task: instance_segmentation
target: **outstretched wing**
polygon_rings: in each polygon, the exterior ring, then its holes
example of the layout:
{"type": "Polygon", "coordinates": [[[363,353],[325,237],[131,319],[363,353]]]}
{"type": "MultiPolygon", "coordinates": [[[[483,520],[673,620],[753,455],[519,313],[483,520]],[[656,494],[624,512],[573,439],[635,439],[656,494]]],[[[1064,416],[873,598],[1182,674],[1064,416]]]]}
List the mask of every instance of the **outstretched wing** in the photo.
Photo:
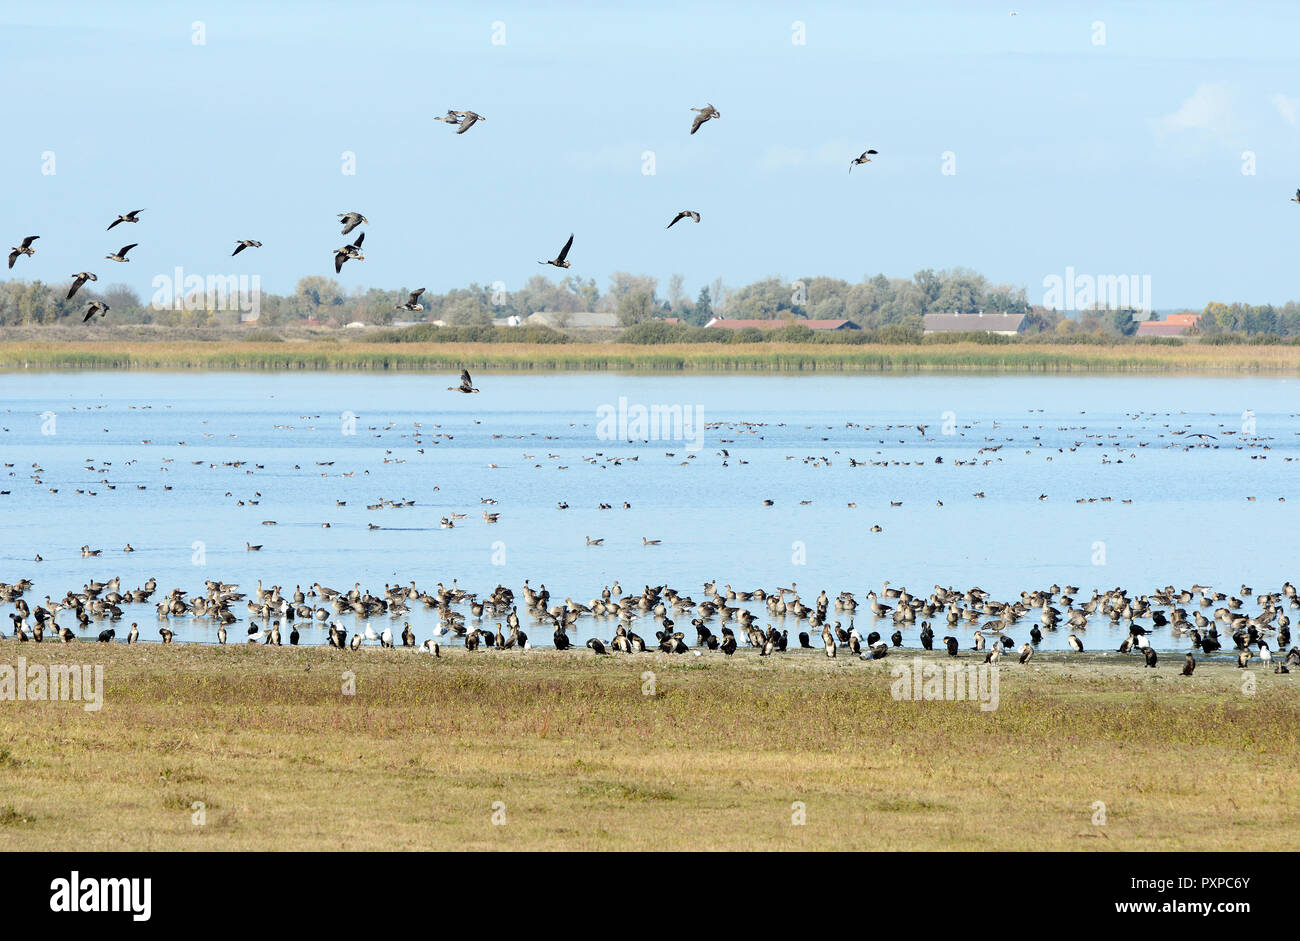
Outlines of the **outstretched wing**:
{"type": "Polygon", "coordinates": [[[458,134],[463,134],[472,126],[477,122],[478,118],[477,114],[469,114],[463,118],[456,132],[458,134]]]}
{"type": "Polygon", "coordinates": [[[358,248],[358,250],[361,246],[365,237],[365,232],[361,232],[356,240],[352,243],[353,247],[358,248]]]}
{"type": "Polygon", "coordinates": [[[693,121],[690,133],[693,135],[697,132],[699,128],[708,118],[707,113],[703,112],[697,114],[693,121]]]}
{"type": "Polygon", "coordinates": [[[232,257],[240,253],[247,246],[242,242],[240,242],[232,253],[232,257]]]}
{"type": "Polygon", "coordinates": [[[565,260],[572,246],[574,238],[573,234],[571,234],[556,260],[562,262],[565,260]]]}
{"type": "Polygon", "coordinates": [[[22,242],[21,247],[25,249],[30,247],[32,243],[41,236],[29,236],[24,238],[22,242]]]}
{"type": "Polygon", "coordinates": [[[679,212],[672,220],[666,228],[670,228],[687,215],[687,212],[679,212]]]}
{"type": "Polygon", "coordinates": [[[119,250],[118,255],[124,257],[132,249],[138,245],[138,243],[132,243],[123,247],[119,250]]]}
{"type": "Polygon", "coordinates": [[[83,277],[77,277],[74,281],[67,295],[66,299],[71,299],[80,287],[84,284],[87,279],[83,277]]]}
{"type": "Polygon", "coordinates": [[[473,387],[471,377],[467,370],[468,369],[463,369],[461,375],[461,380],[460,387],[462,391],[470,391],[473,387]]]}
{"type": "Polygon", "coordinates": [[[123,221],[120,217],[112,222],[106,231],[110,230],[123,221]]]}
{"type": "Polygon", "coordinates": [[[335,266],[336,274],[341,272],[341,268],[343,264],[347,259],[347,254],[343,252],[336,252],[335,257],[335,266]]]}
{"type": "Polygon", "coordinates": [[[8,259],[8,266],[11,270],[14,265],[16,260],[20,253],[16,249],[9,254],[8,259]]]}
{"type": "Polygon", "coordinates": [[[425,290],[425,288],[422,288],[410,293],[408,303],[409,305],[413,306],[417,303],[420,296],[425,290]]]}

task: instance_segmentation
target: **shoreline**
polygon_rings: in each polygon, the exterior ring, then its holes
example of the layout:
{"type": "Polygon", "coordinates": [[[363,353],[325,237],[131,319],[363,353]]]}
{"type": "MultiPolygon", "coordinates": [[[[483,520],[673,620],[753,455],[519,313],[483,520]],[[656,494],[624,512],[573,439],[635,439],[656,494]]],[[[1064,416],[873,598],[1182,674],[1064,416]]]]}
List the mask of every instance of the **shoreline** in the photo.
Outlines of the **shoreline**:
{"type": "Polygon", "coordinates": [[[0,372],[21,373],[35,370],[144,371],[281,371],[440,372],[459,369],[546,372],[629,371],[659,373],[882,374],[1023,374],[1300,376],[1300,346],[1274,345],[1174,346],[1138,344],[1108,345],[939,343],[915,345],[753,344],[680,344],[650,345],[607,343],[531,344],[515,343],[372,343],[359,339],[257,341],[197,340],[188,343],[135,338],[73,343],[0,340],[0,372]]]}

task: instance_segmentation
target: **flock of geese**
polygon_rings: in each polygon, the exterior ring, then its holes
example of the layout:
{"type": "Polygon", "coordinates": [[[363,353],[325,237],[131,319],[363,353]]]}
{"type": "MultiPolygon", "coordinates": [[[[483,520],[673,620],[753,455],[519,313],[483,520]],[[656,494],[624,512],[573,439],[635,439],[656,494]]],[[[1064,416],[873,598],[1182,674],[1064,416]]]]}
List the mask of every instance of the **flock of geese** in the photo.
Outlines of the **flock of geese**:
{"type": "MultiPolygon", "coordinates": [[[[541,630],[550,629],[553,648],[562,652],[576,647],[568,632],[585,629],[594,635],[585,644],[594,654],[659,652],[700,656],[706,651],[731,656],[745,646],[764,658],[794,649],[814,650],[816,638],[828,659],[845,654],[874,661],[905,649],[935,651],[936,633],[931,621],[943,620],[948,628],[975,627],[968,652],[994,665],[1005,656],[1027,665],[1048,631],[1069,630],[1069,650],[1082,655],[1089,619],[1100,618],[1128,631],[1115,653],[1140,656],[1145,667],[1156,668],[1160,658],[1152,639],[1160,632],[1190,638],[1193,649],[1210,658],[1229,644],[1238,668],[1247,669],[1253,660],[1281,675],[1300,665],[1300,648],[1292,646],[1289,611],[1300,609],[1296,587],[1286,581],[1279,591],[1257,594],[1247,585],[1231,596],[1203,584],[1184,589],[1168,586],[1134,598],[1124,589],[1097,591],[1080,604],[1077,586],[1053,586],[1001,602],[979,587],[960,589],[936,585],[927,597],[884,583],[881,593],[871,590],[861,602],[848,590],[832,598],[823,589],[809,606],[801,598],[796,586],[740,591],[708,581],[698,601],[664,584],[625,594],[617,581],[585,604],[567,597],[556,603],[543,583],[535,590],[526,579],[522,588],[523,610],[541,630]],[[788,628],[761,624],[747,604],[761,604],[772,621],[794,620],[797,636],[792,648],[788,628]],[[854,625],[860,607],[873,626],[865,635],[854,625]],[[695,633],[693,647],[676,621],[688,620],[695,633]],[[1247,600],[1253,597],[1257,610],[1246,612],[1247,600]]],[[[217,643],[225,645],[243,606],[251,623],[244,632],[245,643],[278,646],[303,644],[305,629],[325,632],[305,641],[354,651],[366,646],[417,648],[417,638],[407,620],[397,635],[388,623],[375,628],[370,619],[405,618],[416,604],[436,614],[435,634],[418,647],[438,657],[447,640],[457,640],[466,648],[531,649],[514,591],[499,584],[485,597],[439,582],[433,591],[420,590],[415,583],[386,585],[378,596],[358,585],[344,592],[318,584],[285,594],[280,586],[263,587],[260,579],[251,599],[234,584],[210,580],[196,598],[176,587],[155,602],[156,578],[124,592],[117,576],[31,607],[24,596],[34,586],[30,579],[0,586],[0,604],[12,604],[13,640],[40,643],[47,637],[69,644],[101,622],[97,641],[113,643],[124,605],[155,604],[161,643],[173,643],[175,619],[188,618],[211,625],[217,643]],[[352,635],[337,619],[346,615],[363,623],[352,635]],[[65,610],[77,624],[77,632],[57,621],[65,610]],[[503,619],[492,628],[483,621],[503,619]]],[[[950,634],[940,638],[940,651],[955,659],[963,654],[959,640],[950,634]]],[[[1198,661],[1190,650],[1183,655],[1181,675],[1192,676],[1198,661]]],[[[131,622],[125,642],[139,642],[139,622],[131,622]]]]}
{"type": "MultiPolygon", "coordinates": [[[[455,127],[458,135],[463,134],[478,123],[488,119],[472,110],[449,110],[444,114],[433,119],[455,127]]],[[[361,231],[354,240],[333,251],[335,274],[341,273],[344,264],[349,261],[361,261],[366,258],[362,251],[365,233],[361,231]]],[[[705,123],[722,118],[721,112],[709,103],[702,108],[690,108],[696,113],[690,128],[690,135],[695,135],[705,123]]],[[[19,257],[35,255],[33,244],[41,236],[33,235],[24,238],[19,246],[12,247],[7,266],[12,269],[19,257]]],[[[350,234],[358,225],[369,224],[364,215],[355,211],[336,214],[342,224],[342,235],[350,234]]],[[[575,238],[572,233],[555,259],[537,262],[565,270],[573,266],[567,259],[575,238]]],[[[82,323],[87,322],[97,314],[104,318],[111,308],[103,301],[88,301],[82,323]]],[[[97,275],[90,272],[80,272],[71,276],[74,280],[66,298],[70,300],[80,287],[88,281],[98,281],[97,275]]],[[[412,292],[407,304],[395,305],[397,310],[417,312],[424,309],[417,299],[425,288],[412,292]]],[[[119,216],[107,227],[110,231],[120,223],[139,223],[139,215],[146,210],[138,209],[119,216]]],[[[666,228],[672,228],[677,222],[688,218],[699,224],[702,215],[696,210],[682,210],[676,214],[666,228]]],[[[108,260],[122,263],[129,262],[128,252],[140,243],[131,243],[106,256],[108,260]]],[[[255,239],[238,239],[231,257],[238,255],[246,249],[262,247],[262,242],[255,239]]],[[[878,151],[870,149],[851,161],[850,167],[867,163],[878,151]]]]}

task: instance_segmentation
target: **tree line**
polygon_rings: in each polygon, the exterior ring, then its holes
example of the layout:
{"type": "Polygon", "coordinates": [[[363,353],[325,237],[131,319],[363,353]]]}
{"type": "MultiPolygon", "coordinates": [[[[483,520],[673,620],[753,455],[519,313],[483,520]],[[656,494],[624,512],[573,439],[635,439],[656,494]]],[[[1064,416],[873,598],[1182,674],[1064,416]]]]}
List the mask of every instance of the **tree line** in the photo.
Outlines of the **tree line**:
{"type": "MultiPolygon", "coordinates": [[[[615,271],[603,292],[594,280],[570,275],[558,281],[537,274],[513,292],[501,284],[472,284],[440,294],[424,293],[422,314],[395,309],[407,300],[410,288],[347,290],[329,276],[300,278],[291,294],[258,293],[258,326],[269,328],[310,322],[335,327],[356,321],[381,326],[416,318],[462,326],[487,326],[514,316],[524,321],[533,312],[549,312],[557,326],[566,327],[569,314],[588,311],[613,313],[623,328],[672,318],[687,326],[702,326],[717,315],[732,319],[777,320],[796,325],[805,320],[849,320],[870,331],[890,327],[919,332],[925,314],[992,312],[1025,314],[1027,334],[1130,336],[1147,315],[1130,309],[1097,309],[1067,314],[1029,303],[1025,288],[993,283],[975,271],[959,268],[939,271],[924,269],[909,279],[877,275],[855,282],[820,276],[788,280],[774,276],[735,288],[718,279],[689,293],[681,275],[673,275],[662,289],[656,277],[615,271]]],[[[197,290],[180,303],[143,299],[126,284],[87,284],[72,301],[65,299],[67,285],[18,280],[0,281],[0,326],[80,323],[87,299],[103,300],[112,308],[107,323],[177,326],[213,326],[240,320],[235,296],[215,297],[197,290]]],[[[1291,300],[1280,306],[1215,302],[1206,305],[1194,334],[1300,337],[1300,305],[1291,300]]]]}

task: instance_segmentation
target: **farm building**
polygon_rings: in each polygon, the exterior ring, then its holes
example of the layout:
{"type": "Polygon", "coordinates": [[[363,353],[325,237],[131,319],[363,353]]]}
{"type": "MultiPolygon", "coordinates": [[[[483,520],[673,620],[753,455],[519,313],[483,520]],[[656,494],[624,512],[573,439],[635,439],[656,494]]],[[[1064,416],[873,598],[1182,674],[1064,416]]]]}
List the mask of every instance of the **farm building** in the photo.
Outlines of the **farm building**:
{"type": "Polygon", "coordinates": [[[924,334],[952,332],[986,332],[1009,336],[1014,336],[1021,332],[1025,318],[1025,314],[995,313],[980,312],[972,314],[924,314],[924,334]]]}
{"type": "Polygon", "coordinates": [[[789,321],[781,319],[767,320],[748,320],[740,319],[732,320],[715,317],[705,324],[706,328],[742,329],[752,327],[760,329],[774,329],[792,325],[804,326],[812,330],[826,331],[845,330],[856,330],[861,328],[855,323],[848,320],[793,320],[789,321]]]}

